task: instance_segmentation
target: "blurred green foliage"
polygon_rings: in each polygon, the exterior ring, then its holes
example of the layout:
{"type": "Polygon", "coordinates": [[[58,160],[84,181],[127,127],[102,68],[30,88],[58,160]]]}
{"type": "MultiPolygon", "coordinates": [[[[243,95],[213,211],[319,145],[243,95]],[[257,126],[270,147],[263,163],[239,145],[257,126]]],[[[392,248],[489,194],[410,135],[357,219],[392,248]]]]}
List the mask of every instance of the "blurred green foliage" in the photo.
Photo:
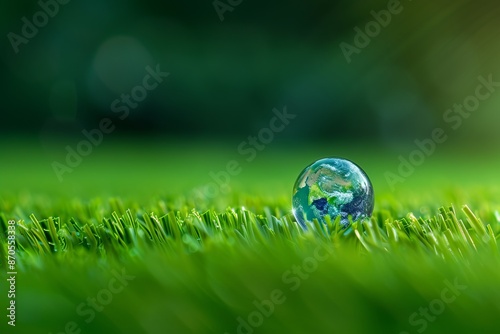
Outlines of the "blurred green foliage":
{"type": "MultiPolygon", "coordinates": [[[[368,141],[387,146],[411,144],[415,138],[427,135],[433,128],[444,125],[442,113],[474,92],[478,76],[491,74],[500,81],[497,61],[500,51],[496,38],[499,25],[497,18],[500,10],[495,1],[401,1],[403,10],[390,21],[348,64],[339,46],[342,42],[354,44],[356,26],[364,30],[367,23],[374,20],[372,13],[387,9],[388,0],[375,0],[359,2],[317,0],[292,4],[286,1],[243,1],[231,11],[226,11],[221,22],[212,2],[100,1],[71,1],[60,7],[58,13],[15,53],[7,37],[3,39],[1,58],[4,67],[0,81],[2,88],[2,132],[28,133],[43,138],[57,134],[78,135],[83,128],[94,127],[102,117],[116,117],[110,106],[113,101],[142,82],[146,67],[160,64],[162,69],[171,73],[170,77],[147,97],[121,124],[117,132],[124,135],[151,134],[178,138],[213,137],[225,139],[257,130],[268,121],[272,108],[287,105],[289,109],[301,116],[301,122],[293,125],[284,136],[288,140],[368,141]]],[[[495,94],[481,105],[458,133],[454,142],[470,142],[497,147],[500,94],[495,94]]],[[[40,8],[36,1],[0,4],[0,32],[21,34],[23,16],[30,20],[40,8]]]]}

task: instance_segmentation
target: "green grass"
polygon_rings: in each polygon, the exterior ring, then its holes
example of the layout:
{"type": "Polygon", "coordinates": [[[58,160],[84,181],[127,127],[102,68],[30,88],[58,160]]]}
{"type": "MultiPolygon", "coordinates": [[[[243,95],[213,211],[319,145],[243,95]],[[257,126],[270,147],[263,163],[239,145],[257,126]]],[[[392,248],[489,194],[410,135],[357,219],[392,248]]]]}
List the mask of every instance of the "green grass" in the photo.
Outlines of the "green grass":
{"type": "Polygon", "coordinates": [[[316,157],[329,155],[321,149],[265,152],[232,181],[233,192],[210,199],[194,198],[192,188],[209,182],[208,172],[220,168],[234,156],[230,150],[212,151],[215,158],[199,163],[202,148],[179,152],[172,151],[159,159],[155,148],[130,162],[130,155],[116,153],[112,160],[105,154],[116,147],[98,150],[61,185],[50,181],[44,156],[20,154],[17,149],[11,156],[19,165],[7,166],[5,182],[11,188],[0,197],[1,279],[5,283],[6,230],[8,218],[17,220],[17,283],[18,327],[6,329],[8,333],[60,333],[71,320],[85,333],[237,333],[238,317],[247,319],[256,309],[254,301],[270,300],[273,291],[281,290],[283,300],[258,328],[252,328],[254,333],[476,333],[497,333],[500,326],[500,293],[497,287],[500,279],[500,262],[498,242],[500,234],[500,192],[496,175],[498,161],[490,160],[480,172],[469,156],[434,157],[425,164],[393,194],[384,183],[383,172],[398,163],[392,154],[377,154],[345,149],[345,155],[364,166],[376,187],[376,205],[372,220],[354,223],[345,231],[336,221],[323,225],[313,221],[305,232],[298,226],[290,212],[290,188],[301,169],[316,157]],[[76,309],[90,297],[96,297],[122,269],[135,278],[87,323],[76,309]],[[461,286],[453,302],[438,304],[443,293],[454,282],[461,286]],[[427,318],[417,314],[429,306],[444,305],[443,313],[427,318]],[[28,169],[33,173],[23,179],[19,170],[28,169]],[[181,154],[182,160],[170,160],[177,153],[181,154]],[[81,187],[75,195],[73,186],[81,187]],[[20,163],[31,161],[30,167],[20,163]]]}

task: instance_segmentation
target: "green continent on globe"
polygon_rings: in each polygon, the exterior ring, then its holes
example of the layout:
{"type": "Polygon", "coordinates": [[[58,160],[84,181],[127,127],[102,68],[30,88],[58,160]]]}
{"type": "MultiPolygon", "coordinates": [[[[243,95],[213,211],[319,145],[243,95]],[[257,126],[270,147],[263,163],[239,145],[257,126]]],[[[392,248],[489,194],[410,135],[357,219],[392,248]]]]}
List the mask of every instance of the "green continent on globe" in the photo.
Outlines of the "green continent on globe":
{"type": "Polygon", "coordinates": [[[325,216],[329,215],[333,221],[340,216],[340,223],[345,226],[349,226],[349,216],[353,220],[357,220],[371,216],[374,204],[373,188],[368,177],[360,167],[348,160],[337,158],[320,159],[306,168],[300,175],[295,184],[293,194],[293,212],[299,224],[305,228],[306,222],[316,219],[321,222],[325,222],[325,216]]]}

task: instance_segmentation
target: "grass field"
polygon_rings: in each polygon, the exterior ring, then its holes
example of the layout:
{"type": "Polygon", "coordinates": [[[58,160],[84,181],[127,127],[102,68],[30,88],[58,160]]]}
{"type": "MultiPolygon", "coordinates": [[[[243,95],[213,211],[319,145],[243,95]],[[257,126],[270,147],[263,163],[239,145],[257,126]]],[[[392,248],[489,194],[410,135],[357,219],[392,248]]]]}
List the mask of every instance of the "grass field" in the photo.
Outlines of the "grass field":
{"type": "MultiPolygon", "coordinates": [[[[2,152],[9,152],[2,166],[0,198],[1,274],[2,287],[7,278],[7,235],[9,220],[15,219],[17,244],[16,327],[7,326],[4,315],[1,333],[400,333],[498,333],[500,326],[499,257],[500,214],[499,159],[488,154],[445,150],[432,156],[392,192],[383,173],[398,169],[397,154],[365,147],[272,147],[260,153],[254,161],[246,162],[233,148],[222,145],[202,146],[191,143],[180,145],[109,142],[99,147],[59,183],[51,167],[52,160],[63,158],[64,146],[47,145],[43,151],[26,143],[2,144],[2,152]],[[373,181],[375,192],[375,210],[371,221],[356,222],[346,231],[335,221],[323,226],[312,221],[306,231],[300,229],[291,214],[291,188],[300,171],[313,160],[330,155],[344,156],[361,165],[373,181]],[[213,182],[208,173],[223,170],[230,159],[240,162],[242,172],[230,179],[231,191],[207,197],[200,194],[200,189],[213,182]]],[[[2,306],[5,311],[7,290],[2,289],[2,306]]]]}

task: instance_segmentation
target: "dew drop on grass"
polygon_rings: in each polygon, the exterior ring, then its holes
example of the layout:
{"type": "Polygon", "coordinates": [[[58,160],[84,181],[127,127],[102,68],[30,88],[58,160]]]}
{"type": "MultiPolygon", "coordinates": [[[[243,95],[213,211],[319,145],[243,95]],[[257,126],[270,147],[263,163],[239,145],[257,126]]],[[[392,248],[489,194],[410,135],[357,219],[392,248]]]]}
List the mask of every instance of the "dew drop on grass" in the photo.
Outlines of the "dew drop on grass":
{"type": "Polygon", "coordinates": [[[305,229],[307,221],[311,222],[314,218],[325,224],[325,216],[329,215],[333,221],[340,216],[340,222],[346,228],[349,224],[349,215],[353,221],[370,217],[373,211],[374,203],[374,196],[373,187],[366,173],[358,166],[349,160],[338,158],[326,158],[315,162],[303,170],[294,185],[292,202],[293,206],[293,213],[298,223],[305,229]]]}

